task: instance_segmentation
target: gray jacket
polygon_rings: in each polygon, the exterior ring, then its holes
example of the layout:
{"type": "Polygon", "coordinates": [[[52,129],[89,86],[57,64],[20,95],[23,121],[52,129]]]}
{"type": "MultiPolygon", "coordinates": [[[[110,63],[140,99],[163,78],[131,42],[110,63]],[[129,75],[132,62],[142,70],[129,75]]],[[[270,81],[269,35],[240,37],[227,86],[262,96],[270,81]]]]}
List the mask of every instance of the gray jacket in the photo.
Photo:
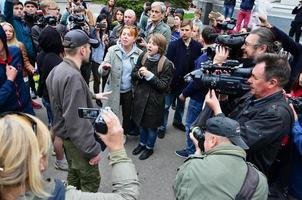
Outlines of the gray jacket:
{"type": "Polygon", "coordinates": [[[166,38],[167,42],[168,45],[171,39],[171,30],[169,26],[162,21],[158,23],[152,31],[150,28],[147,30],[146,29],[145,36],[146,40],[149,36],[150,35],[154,33],[159,33],[163,35],[166,38]]]}
{"type": "Polygon", "coordinates": [[[47,88],[49,95],[50,102],[54,117],[53,126],[53,130],[56,135],[64,139],[70,139],[84,157],[90,159],[98,155],[101,151],[100,144],[94,139],[94,129],[90,120],[78,118],[78,107],[93,107],[92,95],[88,87],[79,70],[76,66],[74,62],[68,59],[65,59],[51,71],[46,81],[47,88]]]}
{"type": "MultiPolygon", "coordinates": [[[[103,106],[109,106],[117,116],[119,116],[120,110],[120,92],[122,73],[123,68],[122,61],[122,53],[118,46],[114,45],[108,49],[108,51],[103,62],[108,63],[112,66],[110,70],[104,70],[100,66],[99,71],[101,75],[105,75],[109,74],[105,87],[104,91],[112,91],[112,93],[108,98],[108,100],[104,100],[103,102],[103,106]]],[[[139,56],[142,52],[139,48],[135,47],[136,49],[132,54],[130,57],[130,61],[132,65],[132,69],[134,68],[136,63],[139,56]]]]}
{"type": "MultiPolygon", "coordinates": [[[[131,160],[127,156],[125,149],[121,149],[123,150],[113,152],[109,154],[110,165],[112,166],[112,189],[113,193],[100,193],[102,192],[94,193],[84,192],[77,190],[72,186],[65,186],[65,199],[68,200],[137,200],[139,196],[139,183],[135,166],[131,160]]],[[[27,199],[28,200],[42,200],[35,196],[31,191],[27,191],[25,196],[20,196],[17,200],[27,199]]],[[[54,179],[49,182],[46,182],[46,191],[56,197],[54,193],[55,187],[54,179]]],[[[64,193],[64,187],[63,190],[64,193]]]]}

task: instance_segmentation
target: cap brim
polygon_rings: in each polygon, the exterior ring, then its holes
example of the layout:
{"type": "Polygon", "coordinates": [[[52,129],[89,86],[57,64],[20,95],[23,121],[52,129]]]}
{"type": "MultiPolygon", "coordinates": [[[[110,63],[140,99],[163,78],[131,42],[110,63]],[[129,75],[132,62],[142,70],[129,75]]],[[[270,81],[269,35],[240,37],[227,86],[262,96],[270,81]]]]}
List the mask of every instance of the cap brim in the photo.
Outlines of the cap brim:
{"type": "Polygon", "coordinates": [[[89,43],[93,45],[98,44],[98,40],[90,38],[89,41],[89,43]]]}
{"type": "Polygon", "coordinates": [[[235,137],[229,138],[233,144],[234,144],[246,150],[250,149],[249,148],[247,144],[243,141],[241,137],[237,136],[239,137],[235,137]]]}

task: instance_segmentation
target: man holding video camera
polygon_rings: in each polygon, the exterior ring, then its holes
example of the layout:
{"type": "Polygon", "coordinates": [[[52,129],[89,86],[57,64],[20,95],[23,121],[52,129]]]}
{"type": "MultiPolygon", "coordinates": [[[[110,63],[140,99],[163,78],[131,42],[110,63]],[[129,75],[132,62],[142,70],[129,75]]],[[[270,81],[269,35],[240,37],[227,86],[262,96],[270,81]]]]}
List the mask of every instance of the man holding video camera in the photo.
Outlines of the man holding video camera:
{"type": "Polygon", "coordinates": [[[100,144],[95,140],[94,129],[90,120],[86,119],[80,119],[78,115],[78,107],[93,107],[92,99],[93,97],[100,100],[106,98],[106,94],[100,93],[92,95],[85,81],[81,75],[80,66],[84,63],[89,62],[90,52],[91,54],[90,45],[98,43],[98,40],[90,39],[84,31],[78,29],[72,30],[65,35],[63,44],[66,55],[62,62],[51,71],[46,81],[51,107],[54,115],[53,128],[53,132],[59,137],[63,138],[64,142],[64,148],[69,167],[67,180],[69,185],[70,184],[83,191],[95,192],[98,190],[100,181],[100,176],[98,168],[98,163],[100,160],[100,154],[101,148],[100,144]]]}
{"type": "MultiPolygon", "coordinates": [[[[290,74],[290,68],[286,57],[275,54],[266,53],[259,56],[255,59],[256,64],[248,81],[251,90],[245,95],[235,102],[232,108],[235,108],[227,115],[231,118],[239,122],[243,139],[250,148],[247,152],[247,160],[251,162],[257,166],[259,170],[268,175],[270,171],[270,167],[275,159],[281,147],[281,143],[284,136],[290,134],[291,129],[293,122],[293,113],[286,101],[283,95],[283,87],[287,84],[290,74]]],[[[213,110],[215,116],[224,116],[219,102],[214,91],[210,90],[206,96],[205,101],[208,106],[213,110]]],[[[226,109],[225,105],[222,109],[226,109]]]]}

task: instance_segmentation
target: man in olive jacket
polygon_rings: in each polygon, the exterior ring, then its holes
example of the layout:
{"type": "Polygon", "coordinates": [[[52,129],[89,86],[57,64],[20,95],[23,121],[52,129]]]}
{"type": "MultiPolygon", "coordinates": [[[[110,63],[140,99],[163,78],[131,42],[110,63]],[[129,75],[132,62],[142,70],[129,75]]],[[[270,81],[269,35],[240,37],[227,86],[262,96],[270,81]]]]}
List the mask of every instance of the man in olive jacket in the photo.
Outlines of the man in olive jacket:
{"type": "MultiPolygon", "coordinates": [[[[246,161],[246,154],[244,150],[248,148],[240,136],[240,127],[238,122],[226,117],[213,117],[208,120],[206,124],[206,130],[204,136],[204,147],[205,151],[202,155],[198,143],[202,142],[202,139],[196,140],[191,132],[191,137],[195,144],[196,148],[196,153],[187,159],[183,165],[179,168],[177,173],[173,188],[177,200],[185,199],[196,200],[222,199],[227,200],[235,199],[245,181],[248,169],[246,161]]],[[[248,199],[257,200],[262,200],[267,199],[268,193],[268,186],[266,178],[262,173],[252,166],[252,168],[259,179],[253,186],[256,186],[255,190],[248,199]]]]}

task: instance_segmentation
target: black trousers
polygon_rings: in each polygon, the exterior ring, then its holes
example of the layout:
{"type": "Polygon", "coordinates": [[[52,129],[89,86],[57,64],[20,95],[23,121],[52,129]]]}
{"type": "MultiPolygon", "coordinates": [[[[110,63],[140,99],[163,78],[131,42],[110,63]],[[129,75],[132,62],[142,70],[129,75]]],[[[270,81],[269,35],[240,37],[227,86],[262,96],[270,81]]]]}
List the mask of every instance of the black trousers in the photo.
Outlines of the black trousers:
{"type": "Polygon", "coordinates": [[[93,87],[94,93],[98,93],[101,91],[99,90],[100,84],[100,76],[98,72],[98,68],[100,64],[93,61],[91,63],[91,68],[93,76],[94,81],[93,83],[93,87]]]}
{"type": "Polygon", "coordinates": [[[132,123],[133,125],[131,118],[132,110],[133,96],[132,91],[128,91],[130,92],[122,93],[120,95],[120,104],[122,107],[123,124],[122,125],[124,130],[124,134],[128,134],[131,131],[132,127],[132,123]]]}
{"type": "Polygon", "coordinates": [[[292,21],[291,26],[289,33],[289,36],[292,37],[295,35],[295,42],[299,42],[300,41],[301,33],[302,22],[300,22],[292,21]]]}

